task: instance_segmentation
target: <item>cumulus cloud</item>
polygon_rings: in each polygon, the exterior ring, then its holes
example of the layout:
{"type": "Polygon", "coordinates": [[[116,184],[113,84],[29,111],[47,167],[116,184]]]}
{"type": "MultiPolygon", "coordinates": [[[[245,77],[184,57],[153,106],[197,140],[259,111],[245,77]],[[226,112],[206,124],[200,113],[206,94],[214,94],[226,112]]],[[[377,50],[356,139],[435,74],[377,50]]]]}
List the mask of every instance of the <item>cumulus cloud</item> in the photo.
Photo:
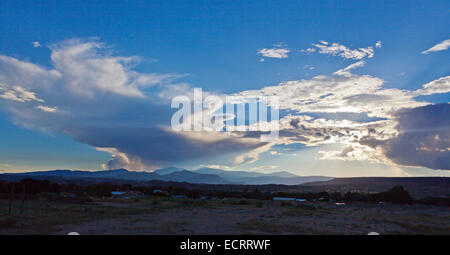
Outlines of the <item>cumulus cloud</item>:
{"type": "Polygon", "coordinates": [[[445,40],[424,51],[422,51],[422,54],[428,54],[432,52],[435,52],[447,50],[450,46],[450,39],[446,39],[448,40],[445,40]]]}
{"type": "Polygon", "coordinates": [[[121,152],[115,148],[108,147],[104,147],[102,148],[95,148],[99,151],[110,153],[112,155],[112,159],[106,164],[102,165],[103,170],[104,169],[115,169],[126,168],[130,170],[140,171],[141,170],[154,170],[158,168],[159,167],[152,167],[143,163],[139,157],[131,157],[126,154],[121,152]]]}

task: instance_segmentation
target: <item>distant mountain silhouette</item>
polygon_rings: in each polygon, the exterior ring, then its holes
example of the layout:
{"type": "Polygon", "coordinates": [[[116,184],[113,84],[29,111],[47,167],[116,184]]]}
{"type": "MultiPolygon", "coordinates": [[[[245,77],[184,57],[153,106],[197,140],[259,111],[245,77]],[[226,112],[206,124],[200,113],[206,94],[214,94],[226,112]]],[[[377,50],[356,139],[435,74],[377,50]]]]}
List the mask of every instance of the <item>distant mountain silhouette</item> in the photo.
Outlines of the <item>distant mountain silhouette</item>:
{"type": "Polygon", "coordinates": [[[183,171],[178,171],[165,175],[162,176],[165,181],[185,182],[192,183],[218,184],[231,184],[231,182],[217,175],[209,174],[203,174],[189,171],[185,170],[181,170],[183,171]]]}
{"type": "Polygon", "coordinates": [[[173,167],[169,167],[167,168],[159,169],[154,171],[154,173],[156,173],[160,175],[165,175],[170,174],[175,172],[179,172],[184,170],[186,169],[173,167]]]}
{"type": "Polygon", "coordinates": [[[330,180],[333,178],[320,176],[302,177],[285,171],[267,174],[243,171],[228,171],[219,169],[207,168],[203,168],[195,170],[188,170],[180,168],[170,167],[169,168],[159,169],[153,172],[137,171],[130,171],[123,169],[96,171],[62,170],[42,171],[22,173],[9,173],[0,175],[0,179],[12,181],[16,181],[27,177],[36,179],[57,181],[66,180],[75,180],[91,182],[120,181],[120,182],[129,181],[137,182],[158,181],[183,182],[201,184],[244,184],[248,185],[271,184],[297,185],[309,182],[324,181],[330,180]]]}

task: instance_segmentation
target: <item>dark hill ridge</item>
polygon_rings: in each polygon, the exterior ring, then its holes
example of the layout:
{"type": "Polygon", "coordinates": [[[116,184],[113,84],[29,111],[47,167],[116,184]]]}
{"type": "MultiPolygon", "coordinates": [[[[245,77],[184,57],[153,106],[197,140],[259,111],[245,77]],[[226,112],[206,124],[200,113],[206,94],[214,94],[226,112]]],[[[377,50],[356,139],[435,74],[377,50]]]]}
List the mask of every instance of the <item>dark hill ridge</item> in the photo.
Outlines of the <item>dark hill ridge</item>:
{"type": "Polygon", "coordinates": [[[5,174],[0,175],[0,179],[16,181],[26,177],[36,179],[58,181],[70,181],[103,182],[107,181],[112,182],[136,182],[159,181],[181,182],[203,184],[245,184],[249,185],[270,184],[296,185],[312,181],[323,181],[333,179],[328,177],[302,177],[286,172],[281,172],[265,174],[255,172],[237,171],[227,171],[218,169],[206,168],[191,171],[185,169],[172,167],[157,170],[153,172],[135,171],[129,171],[124,169],[97,171],[82,171],[62,170],[44,171],[23,173],[5,174]]]}
{"type": "Polygon", "coordinates": [[[427,197],[450,197],[450,177],[385,177],[360,177],[356,178],[337,178],[329,181],[319,182],[314,182],[297,185],[263,184],[265,185],[230,185],[194,184],[175,182],[149,181],[146,185],[163,188],[172,187],[180,187],[190,189],[222,191],[231,191],[242,192],[246,190],[253,190],[257,189],[262,192],[287,192],[306,193],[310,192],[315,193],[325,191],[329,193],[340,192],[342,195],[347,192],[363,192],[377,193],[389,190],[396,186],[402,186],[416,199],[421,199],[427,197]]]}
{"type": "Polygon", "coordinates": [[[362,192],[366,191],[375,192],[381,192],[389,189],[395,186],[402,186],[412,194],[416,198],[422,198],[428,196],[438,197],[439,196],[446,196],[450,197],[450,177],[354,177],[352,178],[337,178],[323,182],[309,182],[299,186],[304,189],[312,192],[320,190],[325,190],[330,192],[337,191],[349,191],[353,190],[362,192]]]}

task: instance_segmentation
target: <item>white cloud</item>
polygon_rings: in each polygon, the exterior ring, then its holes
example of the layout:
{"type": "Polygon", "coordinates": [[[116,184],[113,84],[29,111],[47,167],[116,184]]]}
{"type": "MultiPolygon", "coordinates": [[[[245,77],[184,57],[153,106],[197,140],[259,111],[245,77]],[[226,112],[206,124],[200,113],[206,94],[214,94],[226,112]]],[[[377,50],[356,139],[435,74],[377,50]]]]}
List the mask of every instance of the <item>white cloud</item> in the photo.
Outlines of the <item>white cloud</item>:
{"type": "Polygon", "coordinates": [[[365,61],[359,61],[352,64],[351,64],[343,69],[341,69],[335,72],[335,74],[342,75],[350,75],[351,77],[351,73],[349,73],[350,70],[355,69],[361,67],[363,67],[365,65],[365,61]]]}
{"type": "Polygon", "coordinates": [[[62,75],[59,71],[54,69],[50,70],[35,64],[28,62],[19,60],[11,57],[0,55],[0,82],[7,85],[11,86],[17,84],[25,88],[34,90],[39,89],[48,89],[56,84],[55,83],[61,79],[62,75]]]}
{"type": "MultiPolygon", "coordinates": [[[[312,45],[319,49],[319,53],[323,54],[327,54],[335,56],[339,56],[346,59],[354,59],[358,60],[362,59],[366,57],[371,59],[374,55],[374,51],[373,47],[370,46],[366,48],[350,49],[347,47],[338,43],[331,43],[331,44],[325,41],[320,41],[319,44],[314,44],[312,45]]],[[[310,53],[314,51],[307,49],[306,50],[302,50],[310,53]]],[[[381,48],[381,41],[379,45],[377,41],[377,43],[381,48]]]]}
{"type": "Polygon", "coordinates": [[[328,151],[318,151],[322,155],[319,159],[330,160],[336,160],[353,161],[357,160],[361,161],[362,160],[375,163],[385,163],[392,164],[384,155],[381,149],[376,148],[372,148],[368,146],[357,144],[359,143],[355,143],[350,145],[343,148],[342,151],[336,151],[332,150],[328,151]]]}
{"type": "Polygon", "coordinates": [[[236,157],[234,160],[233,165],[234,166],[246,164],[250,164],[255,162],[259,159],[259,155],[264,152],[268,151],[271,147],[275,145],[275,143],[268,143],[268,144],[261,146],[248,152],[236,157]]]}
{"type": "Polygon", "coordinates": [[[309,48],[305,49],[302,49],[299,51],[307,54],[311,54],[317,51],[316,50],[315,48],[309,48]]]}
{"type": "Polygon", "coordinates": [[[383,89],[382,86],[384,82],[382,79],[368,75],[356,75],[349,72],[348,70],[364,65],[361,61],[349,66],[345,72],[341,71],[328,76],[322,75],[316,76],[308,80],[296,80],[284,82],[276,86],[270,86],[257,90],[244,91],[238,94],[245,96],[279,96],[280,109],[296,111],[297,113],[320,112],[334,113],[341,112],[366,113],[370,116],[375,117],[390,117],[395,110],[406,107],[412,107],[423,106],[424,102],[418,102],[413,99],[414,95],[410,91],[395,89],[383,89]]]}
{"type": "Polygon", "coordinates": [[[109,153],[111,154],[112,158],[107,164],[103,164],[101,165],[102,169],[108,169],[112,170],[121,168],[125,168],[129,170],[139,171],[150,170],[154,170],[158,168],[160,166],[155,166],[151,167],[148,165],[143,163],[139,157],[131,157],[125,153],[120,152],[118,149],[110,147],[98,148],[97,146],[96,150],[109,153]]]}
{"type": "Polygon", "coordinates": [[[422,54],[429,54],[431,52],[435,52],[447,50],[450,46],[450,39],[446,39],[448,40],[445,40],[424,51],[422,51],[422,54]]]}
{"type": "Polygon", "coordinates": [[[36,105],[36,108],[45,112],[52,113],[56,112],[57,111],[57,107],[51,107],[42,105],[38,105],[37,107],[36,105]]]}
{"type": "Polygon", "coordinates": [[[228,170],[232,170],[233,168],[229,166],[225,165],[210,164],[208,165],[203,164],[199,165],[199,168],[210,168],[217,169],[228,170]]]}
{"type": "Polygon", "coordinates": [[[264,48],[260,50],[258,50],[257,54],[260,55],[262,55],[264,57],[271,58],[275,58],[279,59],[288,58],[288,54],[290,51],[290,50],[286,48],[282,48],[276,47],[278,48],[264,48]]]}
{"type": "Polygon", "coordinates": [[[276,169],[280,167],[276,165],[261,165],[263,166],[259,166],[251,168],[250,169],[250,170],[255,171],[270,172],[274,170],[272,169],[276,169]]]}
{"type": "Polygon", "coordinates": [[[40,43],[41,42],[35,41],[33,43],[32,41],[32,45],[34,48],[38,48],[42,47],[40,43]]]}
{"type": "Polygon", "coordinates": [[[377,41],[375,45],[376,48],[381,48],[382,46],[382,42],[381,41],[377,41]]]}
{"type": "Polygon", "coordinates": [[[414,94],[419,95],[429,95],[443,93],[449,93],[450,91],[450,76],[445,76],[447,77],[442,77],[436,80],[430,82],[424,85],[423,84],[423,88],[415,91],[414,94]]]}
{"type": "Polygon", "coordinates": [[[108,48],[103,44],[95,41],[84,41],[74,39],[55,44],[51,48],[51,60],[57,71],[62,74],[62,81],[68,90],[74,93],[93,98],[96,93],[102,93],[107,92],[132,97],[146,97],[140,88],[155,85],[174,76],[169,74],[164,75],[154,74],[143,74],[130,70],[131,65],[134,65],[138,61],[138,57],[116,57],[107,52],[103,52],[108,48]]]}
{"type": "Polygon", "coordinates": [[[9,86],[5,84],[1,83],[0,84],[0,98],[2,98],[6,100],[9,100],[23,103],[31,101],[44,102],[44,100],[37,97],[35,93],[28,90],[22,87],[17,85],[13,86],[9,86]]]}

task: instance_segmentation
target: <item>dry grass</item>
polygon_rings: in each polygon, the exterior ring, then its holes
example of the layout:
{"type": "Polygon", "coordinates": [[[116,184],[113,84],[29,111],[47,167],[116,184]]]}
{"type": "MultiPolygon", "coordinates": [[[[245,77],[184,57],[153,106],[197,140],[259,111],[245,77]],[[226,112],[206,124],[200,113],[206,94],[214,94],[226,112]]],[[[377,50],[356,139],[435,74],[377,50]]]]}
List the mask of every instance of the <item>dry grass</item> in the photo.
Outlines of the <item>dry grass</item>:
{"type": "Polygon", "coordinates": [[[180,232],[185,232],[185,233],[189,231],[186,226],[187,224],[187,222],[183,221],[169,221],[171,222],[166,222],[162,223],[157,227],[161,232],[169,234],[174,234],[180,232]]]}
{"type": "Polygon", "coordinates": [[[106,199],[102,200],[97,200],[91,203],[78,204],[55,201],[25,201],[24,215],[19,215],[19,211],[18,206],[14,207],[12,216],[7,215],[9,202],[5,200],[0,200],[0,230],[13,228],[22,229],[26,229],[31,233],[45,233],[53,231],[55,226],[65,224],[79,224],[84,222],[115,218],[128,215],[149,214],[158,211],[170,210],[177,208],[184,208],[203,207],[208,206],[203,201],[187,200],[177,200],[163,197],[152,196],[138,201],[132,200],[106,199]]]}
{"type": "Polygon", "coordinates": [[[256,219],[252,219],[252,220],[246,222],[238,223],[238,225],[241,229],[242,230],[246,232],[252,231],[256,231],[261,232],[274,234],[275,233],[281,233],[283,230],[282,226],[277,224],[271,223],[261,220],[256,219]]]}

